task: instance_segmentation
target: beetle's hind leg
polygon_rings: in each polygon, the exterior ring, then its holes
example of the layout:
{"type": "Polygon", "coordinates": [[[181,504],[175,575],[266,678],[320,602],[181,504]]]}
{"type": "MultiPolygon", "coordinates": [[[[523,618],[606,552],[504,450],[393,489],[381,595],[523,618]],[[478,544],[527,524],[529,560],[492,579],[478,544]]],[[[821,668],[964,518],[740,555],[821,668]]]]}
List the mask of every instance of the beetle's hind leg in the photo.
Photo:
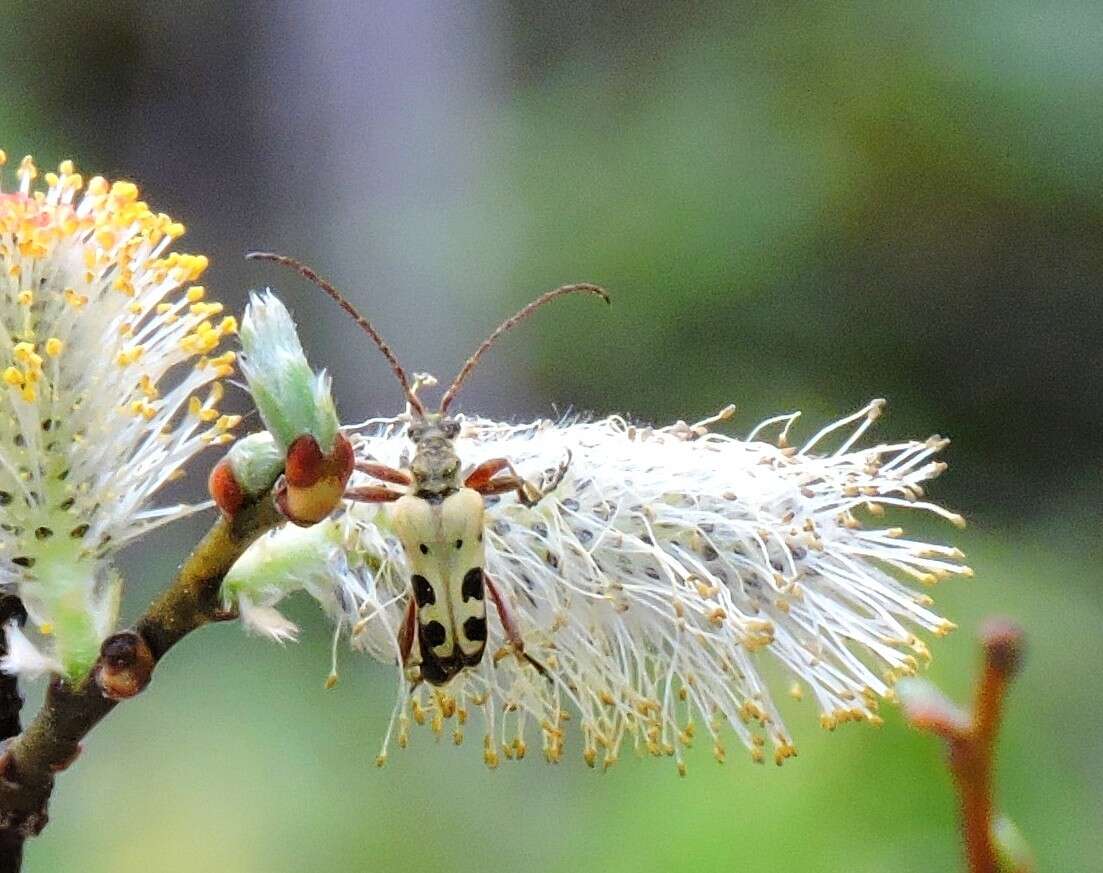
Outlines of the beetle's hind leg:
{"type": "Polygon", "coordinates": [[[497,588],[489,576],[484,571],[483,576],[486,589],[498,612],[507,639],[515,655],[532,666],[538,673],[549,681],[553,681],[549,672],[543,664],[525,652],[525,644],[511,612],[497,588]]]}

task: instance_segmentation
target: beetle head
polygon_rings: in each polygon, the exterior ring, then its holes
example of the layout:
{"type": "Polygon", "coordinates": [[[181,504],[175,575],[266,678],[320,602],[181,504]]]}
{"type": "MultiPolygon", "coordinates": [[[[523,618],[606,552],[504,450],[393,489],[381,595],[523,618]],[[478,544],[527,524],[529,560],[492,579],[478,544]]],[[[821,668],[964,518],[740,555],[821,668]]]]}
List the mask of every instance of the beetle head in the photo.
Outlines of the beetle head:
{"type": "Polygon", "coordinates": [[[407,433],[416,448],[410,467],[414,480],[414,493],[429,495],[439,495],[459,488],[460,461],[453,444],[460,431],[459,422],[452,417],[438,413],[431,413],[424,415],[415,415],[407,433]]]}

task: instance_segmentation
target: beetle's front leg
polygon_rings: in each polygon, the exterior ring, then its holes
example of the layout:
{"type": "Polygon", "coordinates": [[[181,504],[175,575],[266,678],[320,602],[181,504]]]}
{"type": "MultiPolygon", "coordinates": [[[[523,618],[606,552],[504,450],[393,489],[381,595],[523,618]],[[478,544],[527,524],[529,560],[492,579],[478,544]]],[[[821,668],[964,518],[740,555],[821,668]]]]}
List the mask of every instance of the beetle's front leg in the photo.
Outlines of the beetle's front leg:
{"type": "Polygon", "coordinates": [[[567,450],[566,458],[556,469],[545,472],[539,484],[534,484],[523,479],[508,459],[500,458],[486,461],[476,467],[466,478],[465,485],[486,496],[515,491],[519,502],[528,507],[533,507],[542,499],[557,488],[565,476],[571,462],[571,452],[567,450]],[[497,473],[507,469],[508,475],[498,477],[497,473]]]}
{"type": "Polygon", "coordinates": [[[413,481],[412,475],[407,471],[381,464],[362,460],[355,463],[355,470],[385,482],[400,485],[410,485],[413,481]]]}
{"type": "Polygon", "coordinates": [[[350,501],[371,503],[392,502],[397,500],[404,496],[401,492],[394,491],[384,486],[361,486],[353,488],[348,488],[342,496],[350,501]]]}
{"type": "Polygon", "coordinates": [[[552,681],[551,677],[546,668],[538,661],[526,653],[523,639],[511,612],[493,581],[484,570],[483,577],[486,589],[496,608],[508,641],[517,657],[526,661],[534,667],[539,673],[550,681],[552,681]]]}

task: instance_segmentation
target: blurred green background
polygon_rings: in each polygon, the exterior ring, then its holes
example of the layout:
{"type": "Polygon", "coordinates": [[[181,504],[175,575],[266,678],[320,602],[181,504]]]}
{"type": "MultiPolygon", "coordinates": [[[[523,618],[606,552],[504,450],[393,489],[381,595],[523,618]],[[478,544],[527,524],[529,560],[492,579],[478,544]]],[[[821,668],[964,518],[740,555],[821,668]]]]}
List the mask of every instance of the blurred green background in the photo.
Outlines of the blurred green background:
{"type": "MultiPolygon", "coordinates": [[[[1103,679],[1091,660],[1103,647],[1099,532],[1103,410],[1103,11],[1096,2],[908,3],[263,3],[0,3],[0,148],[139,181],[152,204],[188,224],[187,248],[210,255],[209,288],[239,312],[247,289],[272,283],[296,310],[312,360],[330,368],[346,420],[398,411],[401,396],[379,357],[336,309],[295,278],[240,258],[250,248],[274,248],[312,261],[369,311],[409,366],[447,376],[496,321],[538,292],[566,281],[598,280],[615,293],[611,311],[567,302],[504,342],[464,392],[462,409],[518,419],[571,407],[656,420],[695,419],[735,401],[742,432],[769,413],[805,409],[805,432],[877,395],[890,400],[878,437],[951,435],[950,471],[930,492],[973,522],[965,533],[923,524],[921,530],[965,548],[978,577],[934,591],[939,608],[963,629],[936,645],[931,677],[964,699],[974,670],[973,629],[983,615],[1007,612],[1025,624],[1033,646],[1001,739],[1000,797],[1048,870],[1103,870],[1103,679]]],[[[58,788],[48,831],[29,847],[29,871],[531,870],[960,871],[951,787],[935,741],[908,730],[893,711],[881,729],[853,724],[827,736],[807,703],[788,714],[801,756],[777,771],[733,753],[722,768],[698,750],[683,781],[670,765],[627,757],[609,774],[590,773],[576,758],[554,769],[535,759],[486,772],[477,745],[457,750],[420,734],[380,772],[372,765],[393,701],[390,669],[347,657],[338,690],[323,693],[329,633],[308,602],[290,608],[306,629],[304,643],[281,650],[221,625],[187,641],[162,666],[151,690],[103,724],[58,788]]],[[[127,616],[138,613],[205,525],[197,518],[130,555],[127,616]]]]}

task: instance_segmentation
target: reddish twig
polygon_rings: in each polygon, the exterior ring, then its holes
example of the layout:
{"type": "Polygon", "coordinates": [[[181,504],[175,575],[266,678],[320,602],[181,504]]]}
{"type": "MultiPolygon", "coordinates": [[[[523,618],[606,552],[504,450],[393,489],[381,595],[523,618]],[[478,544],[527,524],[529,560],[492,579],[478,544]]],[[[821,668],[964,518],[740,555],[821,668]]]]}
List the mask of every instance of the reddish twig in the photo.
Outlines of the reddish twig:
{"type": "Polygon", "coordinates": [[[976,686],[972,714],[964,713],[932,685],[914,680],[899,689],[905,716],[913,726],[939,736],[948,744],[948,763],[959,798],[962,836],[969,870],[973,873],[1030,873],[1034,866],[1028,858],[1008,858],[997,833],[993,796],[993,782],[995,749],[1007,688],[1022,664],[1025,645],[1022,630],[1008,619],[988,620],[981,628],[980,637],[984,654],[983,670],[976,686]]]}

